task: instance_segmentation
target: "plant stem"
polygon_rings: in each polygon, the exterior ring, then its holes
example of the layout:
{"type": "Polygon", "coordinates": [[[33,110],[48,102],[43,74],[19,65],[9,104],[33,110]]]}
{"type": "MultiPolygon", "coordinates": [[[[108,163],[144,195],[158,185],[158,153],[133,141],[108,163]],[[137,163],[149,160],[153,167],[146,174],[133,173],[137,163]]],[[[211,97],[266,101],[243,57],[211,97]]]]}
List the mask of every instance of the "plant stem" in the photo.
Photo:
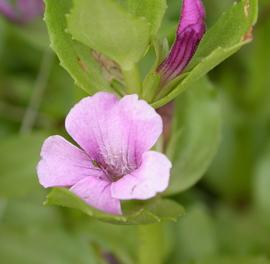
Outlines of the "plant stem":
{"type": "Polygon", "coordinates": [[[139,237],[140,241],[139,242],[139,249],[138,264],[150,264],[148,263],[162,264],[163,260],[164,250],[164,238],[163,229],[161,224],[154,224],[150,225],[143,225],[138,227],[139,237]]]}
{"type": "Polygon", "coordinates": [[[160,83],[160,78],[158,75],[151,73],[153,74],[149,74],[145,79],[143,83],[143,92],[142,90],[143,98],[148,102],[152,102],[154,99],[158,91],[160,83]]]}
{"type": "Polygon", "coordinates": [[[54,54],[48,49],[47,48],[44,52],[40,67],[40,69],[36,80],[33,89],[32,95],[30,101],[23,118],[22,123],[20,130],[21,135],[22,134],[26,134],[31,132],[36,120],[42,99],[43,96],[48,83],[50,73],[53,62],[54,54]]]}
{"type": "Polygon", "coordinates": [[[141,80],[139,71],[137,66],[135,65],[129,70],[122,70],[123,75],[125,80],[125,82],[127,86],[127,90],[128,94],[140,94],[141,92],[141,80]]]}

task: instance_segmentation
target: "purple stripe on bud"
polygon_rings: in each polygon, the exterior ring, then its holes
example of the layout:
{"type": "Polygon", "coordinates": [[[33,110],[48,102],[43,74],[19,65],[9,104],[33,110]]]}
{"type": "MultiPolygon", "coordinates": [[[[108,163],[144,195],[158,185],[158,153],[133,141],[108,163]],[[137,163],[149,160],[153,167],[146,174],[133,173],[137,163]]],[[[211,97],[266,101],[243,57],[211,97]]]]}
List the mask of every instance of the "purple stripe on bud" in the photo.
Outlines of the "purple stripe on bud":
{"type": "Polygon", "coordinates": [[[17,0],[12,3],[8,0],[0,0],[0,13],[13,23],[24,24],[31,22],[33,20],[38,17],[43,15],[44,10],[44,5],[42,0],[17,0]]]}
{"type": "Polygon", "coordinates": [[[203,36],[205,32],[205,12],[204,7],[201,0],[183,0],[183,5],[179,25],[177,30],[176,39],[167,58],[162,62],[157,71],[161,76],[163,83],[171,80],[180,75],[192,58],[197,48],[199,43],[203,36]]]}

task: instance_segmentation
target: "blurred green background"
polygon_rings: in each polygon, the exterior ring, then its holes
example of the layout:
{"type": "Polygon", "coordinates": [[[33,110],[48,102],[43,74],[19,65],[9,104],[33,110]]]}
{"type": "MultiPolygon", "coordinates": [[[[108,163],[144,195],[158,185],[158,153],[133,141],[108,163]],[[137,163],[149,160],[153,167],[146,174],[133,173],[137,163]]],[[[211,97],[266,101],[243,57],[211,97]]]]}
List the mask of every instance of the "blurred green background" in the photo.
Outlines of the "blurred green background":
{"type": "MultiPolygon", "coordinates": [[[[50,49],[45,25],[41,17],[29,25],[21,26],[11,24],[0,16],[0,263],[7,264],[121,263],[135,263],[137,250],[140,245],[136,227],[126,227],[109,225],[92,220],[75,211],[62,208],[42,206],[46,192],[39,186],[35,171],[41,145],[46,136],[53,134],[64,134],[64,119],[71,106],[86,94],[74,85],[73,81],[59,65],[58,60],[50,49]]],[[[232,264],[236,263],[251,264],[270,263],[270,193],[270,0],[260,0],[260,13],[258,22],[254,29],[254,41],[210,73],[210,79],[219,92],[222,111],[222,141],[215,158],[202,180],[191,189],[173,197],[186,207],[187,215],[176,224],[164,224],[164,263],[232,264]]],[[[179,0],[169,0],[167,12],[160,34],[173,42],[179,14],[179,0]]],[[[212,25],[224,10],[231,5],[233,1],[205,0],[207,15],[207,24],[212,25]]]]}

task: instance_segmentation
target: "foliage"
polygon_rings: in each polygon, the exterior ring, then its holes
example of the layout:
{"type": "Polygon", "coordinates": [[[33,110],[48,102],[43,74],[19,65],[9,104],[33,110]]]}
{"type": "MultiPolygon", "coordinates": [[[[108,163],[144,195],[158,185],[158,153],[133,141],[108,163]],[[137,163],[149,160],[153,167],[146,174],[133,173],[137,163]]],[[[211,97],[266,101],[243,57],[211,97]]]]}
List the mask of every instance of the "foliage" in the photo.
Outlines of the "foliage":
{"type": "Polygon", "coordinates": [[[159,90],[160,77],[156,74],[156,68],[168,53],[170,44],[174,41],[181,0],[45,0],[45,23],[41,18],[28,25],[20,26],[12,24],[0,17],[0,209],[0,262],[13,264],[82,263],[104,264],[108,263],[139,264],[149,263],[188,264],[270,264],[269,238],[270,202],[269,190],[270,178],[270,156],[269,152],[270,116],[269,100],[270,74],[270,39],[269,0],[259,0],[259,13],[257,25],[257,0],[222,1],[204,0],[209,28],[186,71],[162,91],[159,90]],[[102,90],[113,92],[120,96],[134,91],[147,100],[157,109],[169,102],[175,105],[168,141],[164,136],[156,148],[165,152],[173,162],[170,186],[165,192],[148,201],[123,202],[124,216],[106,214],[91,207],[63,187],[44,191],[37,182],[36,170],[41,144],[48,135],[57,134],[67,136],[64,131],[64,119],[70,108],[81,98],[102,90]],[[56,56],[44,70],[42,63],[50,45],[56,56]],[[28,109],[35,117],[27,133],[22,130],[28,109]],[[40,91],[33,107],[32,98],[39,86],[39,77],[44,81],[45,90],[40,91]],[[47,81],[39,74],[44,71],[48,76],[47,81]],[[223,61],[237,52],[230,60],[223,61]]]}

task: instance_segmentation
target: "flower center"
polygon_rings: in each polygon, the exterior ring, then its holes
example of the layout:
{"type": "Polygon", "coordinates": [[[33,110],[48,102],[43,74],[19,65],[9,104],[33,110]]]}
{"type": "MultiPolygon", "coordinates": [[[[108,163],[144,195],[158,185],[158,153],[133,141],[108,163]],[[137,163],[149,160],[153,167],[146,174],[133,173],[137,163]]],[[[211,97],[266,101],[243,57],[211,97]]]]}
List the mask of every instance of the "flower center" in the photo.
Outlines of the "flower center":
{"type": "Polygon", "coordinates": [[[108,164],[103,162],[99,162],[95,160],[92,161],[92,162],[94,166],[102,170],[108,180],[112,182],[115,182],[122,178],[124,176],[130,173],[136,169],[138,167],[134,165],[122,164],[108,164]]]}

